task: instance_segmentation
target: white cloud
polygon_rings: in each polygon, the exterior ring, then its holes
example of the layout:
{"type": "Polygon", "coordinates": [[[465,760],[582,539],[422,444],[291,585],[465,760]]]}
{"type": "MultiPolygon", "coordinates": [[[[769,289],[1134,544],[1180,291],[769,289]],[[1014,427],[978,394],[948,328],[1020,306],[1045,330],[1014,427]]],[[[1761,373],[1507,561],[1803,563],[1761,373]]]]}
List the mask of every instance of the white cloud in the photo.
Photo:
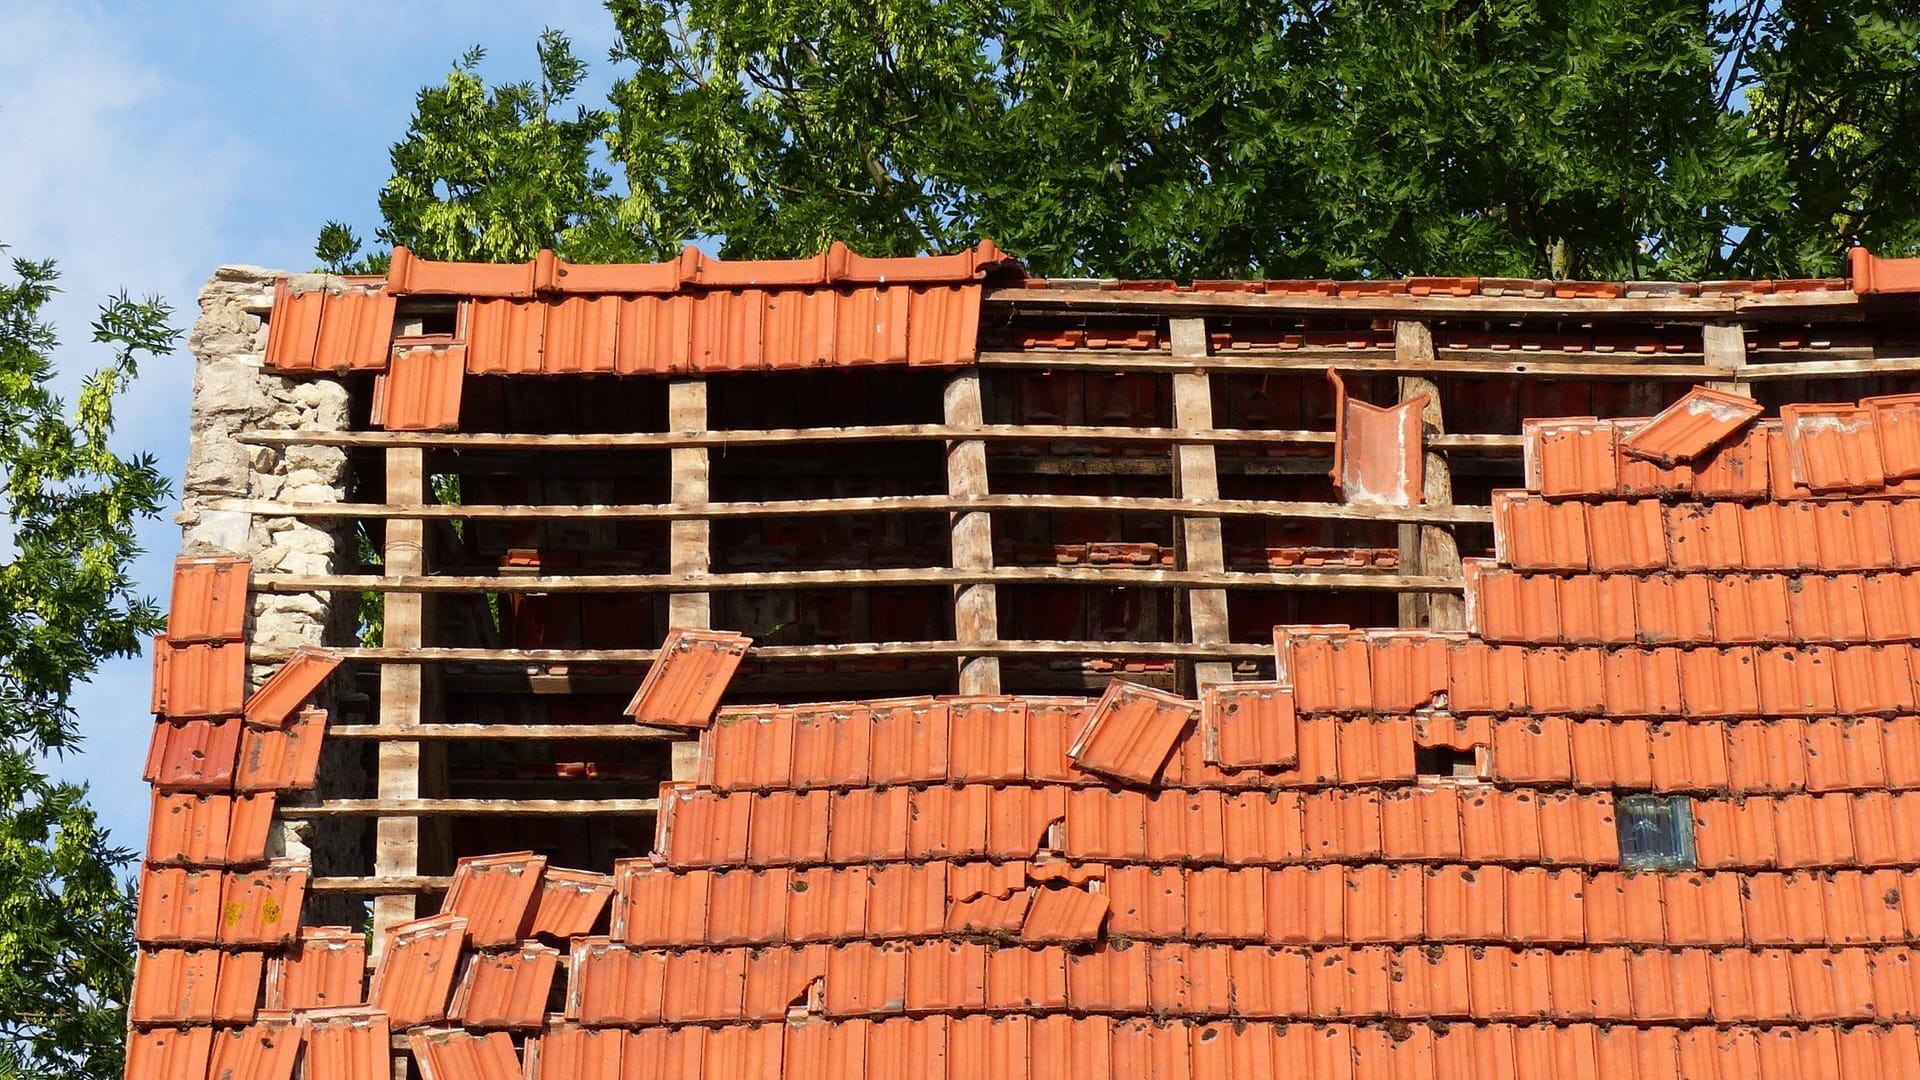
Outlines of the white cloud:
{"type": "MultiPolygon", "coordinates": [[[[236,137],[206,127],[189,91],[137,54],[121,19],[89,6],[30,5],[10,12],[0,43],[0,142],[8,162],[0,172],[0,238],[14,256],[59,260],[63,291],[49,311],[65,343],[57,355],[60,387],[69,392],[102,355],[87,331],[102,298],[118,290],[165,296],[177,309],[176,326],[189,327],[196,312],[192,297],[218,258],[216,227],[247,168],[252,153],[236,137]]],[[[110,664],[80,697],[85,752],[55,763],[57,773],[92,782],[102,815],[120,844],[140,845],[147,802],[139,777],[148,731],[145,664],[132,660],[110,664]]],[[[148,365],[121,409],[121,441],[159,456],[163,467],[177,478],[183,463],[192,367],[184,352],[148,365]]],[[[165,599],[170,554],[178,547],[178,531],[164,518],[142,531],[147,554],[137,569],[146,592],[165,599]]]]}

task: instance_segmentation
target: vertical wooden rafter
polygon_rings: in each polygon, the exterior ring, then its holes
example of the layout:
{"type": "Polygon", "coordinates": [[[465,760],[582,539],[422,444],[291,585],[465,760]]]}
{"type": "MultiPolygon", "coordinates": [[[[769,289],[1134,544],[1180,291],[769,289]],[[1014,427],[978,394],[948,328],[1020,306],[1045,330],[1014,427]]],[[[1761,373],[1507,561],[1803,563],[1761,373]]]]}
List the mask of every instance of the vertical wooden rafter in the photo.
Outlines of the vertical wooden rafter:
{"type": "Polygon", "coordinates": [[[1723,325],[1709,324],[1702,327],[1703,337],[1703,360],[1708,367],[1726,369],[1736,373],[1733,379],[1716,380],[1706,383],[1710,388],[1751,398],[1751,384],[1738,374],[1747,366],[1747,357],[1744,327],[1739,325],[1723,325]]]}
{"type": "MultiPolygon", "coordinates": [[[[374,869],[376,877],[412,877],[421,873],[421,821],[413,816],[382,816],[375,821],[374,869]]],[[[417,727],[422,721],[425,667],[417,662],[384,662],[380,669],[380,724],[417,727]]],[[[422,747],[418,741],[389,741],[380,743],[377,760],[377,795],[381,800],[416,799],[422,797],[422,747]]],[[[393,519],[386,521],[382,572],[387,577],[416,576],[425,572],[424,547],[425,522],[421,519],[393,519]]],[[[414,649],[424,645],[425,599],[421,593],[387,592],[384,599],[382,641],[386,647],[414,649]]],[[[423,449],[387,449],[385,456],[387,504],[396,506],[423,506],[427,500],[423,449]]],[[[373,907],[374,950],[382,950],[392,927],[417,916],[417,898],[412,895],[376,896],[373,907]]]]}
{"type": "MultiPolygon", "coordinates": [[[[1464,575],[1457,541],[1451,526],[1401,525],[1400,530],[1401,572],[1461,579],[1464,575]]],[[[1402,593],[1400,597],[1400,623],[1404,626],[1424,626],[1442,630],[1464,629],[1464,606],[1460,596],[1452,594],[1402,593]]],[[[1445,433],[1439,386],[1432,377],[1406,376],[1399,379],[1399,400],[1404,402],[1423,394],[1428,397],[1422,412],[1422,425],[1427,438],[1445,433]]],[[[1395,323],[1396,359],[1403,363],[1432,363],[1435,353],[1431,329],[1425,322],[1401,321],[1395,323]]],[[[1428,506],[1449,507],[1453,505],[1450,466],[1446,455],[1427,449],[1424,458],[1423,502],[1428,506]]]]}
{"type": "MultiPolygon", "coordinates": [[[[954,587],[954,639],[960,643],[997,641],[998,637],[997,598],[994,584],[982,583],[954,587]]],[[[951,564],[955,569],[988,570],[993,566],[991,520],[988,511],[963,511],[951,515],[951,564]]],[[[958,439],[947,442],[947,484],[950,497],[969,498],[987,495],[989,488],[985,441],[977,439],[958,439]]],[[[943,396],[944,422],[951,427],[980,428],[985,421],[978,369],[967,369],[948,379],[943,396]]],[[[1001,693],[999,658],[970,656],[959,660],[958,691],[964,695],[991,695],[1001,693]]]]}
{"type": "MultiPolygon", "coordinates": [[[[1220,498],[1215,448],[1210,444],[1182,444],[1175,447],[1175,495],[1180,498],[1210,500],[1220,498]]],[[[1173,426],[1185,429],[1210,429],[1214,426],[1210,376],[1204,370],[1173,374],[1173,426]]],[[[1181,519],[1183,567],[1189,570],[1220,573],[1225,569],[1221,523],[1217,517],[1188,517],[1181,519]]],[[[1226,590],[1222,589],[1191,589],[1186,594],[1189,636],[1195,644],[1224,644],[1229,640],[1226,590]]],[[[1205,357],[1210,350],[1204,318],[1177,318],[1169,321],[1173,357],[1205,357]]],[[[1195,661],[1192,666],[1194,692],[1207,685],[1233,681],[1232,664],[1222,661],[1195,661]]]]}
{"type": "MultiPolygon", "coordinates": [[[[670,450],[671,501],[679,505],[703,505],[711,500],[710,456],[705,447],[670,450]]],[[[671,574],[705,574],[711,571],[710,521],[703,519],[674,521],[669,524],[669,558],[671,574]]],[[[705,378],[675,379],[668,386],[668,427],[674,432],[705,432],[709,426],[708,387],[705,378]]],[[[668,597],[669,626],[681,628],[708,629],[712,627],[711,593],[704,592],[675,593],[668,597]]],[[[674,743],[670,761],[671,778],[676,781],[692,781],[698,771],[698,742],[684,741],[674,743]]]]}
{"type": "MultiPolygon", "coordinates": [[[[711,571],[709,522],[703,519],[671,522],[669,544],[670,572],[676,574],[705,574],[711,571]]],[[[705,448],[671,449],[671,501],[678,505],[700,505],[710,501],[709,453],[705,448]]],[[[668,427],[675,432],[705,432],[708,428],[708,393],[705,379],[674,379],[668,386],[668,427]]],[[[711,594],[704,592],[673,593],[669,599],[669,622],[672,627],[703,629],[712,628],[711,594]]]]}

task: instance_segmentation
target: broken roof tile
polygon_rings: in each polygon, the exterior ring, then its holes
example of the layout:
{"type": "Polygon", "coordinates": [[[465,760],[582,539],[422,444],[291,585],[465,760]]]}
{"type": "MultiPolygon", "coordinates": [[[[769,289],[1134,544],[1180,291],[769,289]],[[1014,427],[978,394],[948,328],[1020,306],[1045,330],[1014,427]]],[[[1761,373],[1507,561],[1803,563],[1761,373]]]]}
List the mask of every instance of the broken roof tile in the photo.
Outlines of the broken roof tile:
{"type": "Polygon", "coordinates": [[[1666,465],[1694,461],[1738,432],[1761,414],[1762,406],[1751,398],[1697,386],[1620,442],[1624,453],[1666,465]]]}
{"type": "Polygon", "coordinates": [[[303,645],[258,689],[247,698],[244,707],[244,716],[248,724],[258,728],[279,729],[296,710],[300,709],[340,663],[340,656],[334,651],[303,645]]]}
{"type": "Polygon", "coordinates": [[[625,712],[640,724],[698,730],[707,728],[730,679],[752,640],[734,632],[675,628],[669,631],[658,656],[625,712]]]}
{"type": "Polygon", "coordinates": [[[1198,712],[1193,702],[1175,695],[1115,679],[1088,717],[1086,724],[1067,752],[1078,768],[1147,785],[1155,783],[1177,743],[1186,736],[1198,712]]]}

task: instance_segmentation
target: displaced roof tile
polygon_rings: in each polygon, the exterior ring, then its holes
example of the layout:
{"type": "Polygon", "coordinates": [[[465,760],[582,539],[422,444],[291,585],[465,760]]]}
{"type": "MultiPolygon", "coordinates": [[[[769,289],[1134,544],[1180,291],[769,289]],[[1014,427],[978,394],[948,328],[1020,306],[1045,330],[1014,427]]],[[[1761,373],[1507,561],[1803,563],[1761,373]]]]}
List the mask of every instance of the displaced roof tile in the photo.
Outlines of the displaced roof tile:
{"type": "Polygon", "coordinates": [[[1693,461],[1732,436],[1761,414],[1762,406],[1751,398],[1700,387],[1695,387],[1631,435],[1623,439],[1621,445],[1625,453],[1666,465],[1693,461]]]}
{"type": "Polygon", "coordinates": [[[1115,679],[1089,716],[1085,727],[1067,751],[1078,768],[1144,784],[1154,784],[1177,743],[1188,734],[1197,712],[1193,703],[1179,696],[1115,679]]]}
{"type": "Polygon", "coordinates": [[[1331,478],[1336,492],[1349,505],[1413,507],[1424,500],[1424,451],[1422,415],[1428,396],[1419,395],[1393,406],[1376,406],[1351,398],[1338,372],[1330,367],[1326,373],[1334,391],[1335,436],[1331,478]]]}
{"type": "Polygon", "coordinates": [[[459,915],[439,915],[404,923],[393,928],[372,978],[369,1000],[402,1028],[445,1020],[466,932],[467,921],[459,915]]]}
{"type": "Polygon", "coordinates": [[[730,632],[675,628],[670,630],[653,665],[625,713],[641,724],[702,730],[709,726],[727,684],[752,641],[744,636],[730,632]]]}
{"type": "Polygon", "coordinates": [[[1871,410],[1855,406],[1785,405],[1780,411],[1792,481],[1816,492],[1867,491],[1884,486],[1885,479],[1871,410]]]}
{"type": "Polygon", "coordinates": [[[339,655],[333,651],[304,645],[275,671],[260,688],[247,698],[244,708],[244,717],[249,724],[259,728],[278,729],[284,725],[288,717],[303,705],[340,663],[339,655]]]}
{"type": "Polygon", "coordinates": [[[459,915],[466,920],[467,940],[475,948],[484,949],[515,945],[530,932],[533,905],[540,890],[547,859],[529,852],[462,858],[458,862],[441,909],[443,914],[459,915]]]}
{"type": "Polygon", "coordinates": [[[327,726],[327,713],[316,709],[304,709],[280,730],[263,730],[230,723],[238,732],[238,760],[234,770],[233,787],[238,792],[311,790],[315,783],[319,757],[327,726]]]}
{"type": "Polygon", "coordinates": [[[396,350],[388,371],[376,377],[370,420],[388,431],[456,431],[459,427],[463,389],[467,370],[467,345],[457,343],[414,346],[396,350]]]}

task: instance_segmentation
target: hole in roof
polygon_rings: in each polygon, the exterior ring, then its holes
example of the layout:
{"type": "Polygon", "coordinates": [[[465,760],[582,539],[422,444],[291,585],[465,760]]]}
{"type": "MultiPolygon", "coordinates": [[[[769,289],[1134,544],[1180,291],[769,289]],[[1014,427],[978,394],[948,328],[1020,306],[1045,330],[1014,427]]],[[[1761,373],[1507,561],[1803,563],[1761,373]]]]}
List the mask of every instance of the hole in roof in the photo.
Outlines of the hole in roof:
{"type": "Polygon", "coordinates": [[[1478,779],[1480,775],[1478,749],[1473,747],[1459,748],[1447,746],[1416,746],[1414,752],[1414,763],[1417,776],[1423,779],[1449,779],[1472,780],[1478,779]]]}

